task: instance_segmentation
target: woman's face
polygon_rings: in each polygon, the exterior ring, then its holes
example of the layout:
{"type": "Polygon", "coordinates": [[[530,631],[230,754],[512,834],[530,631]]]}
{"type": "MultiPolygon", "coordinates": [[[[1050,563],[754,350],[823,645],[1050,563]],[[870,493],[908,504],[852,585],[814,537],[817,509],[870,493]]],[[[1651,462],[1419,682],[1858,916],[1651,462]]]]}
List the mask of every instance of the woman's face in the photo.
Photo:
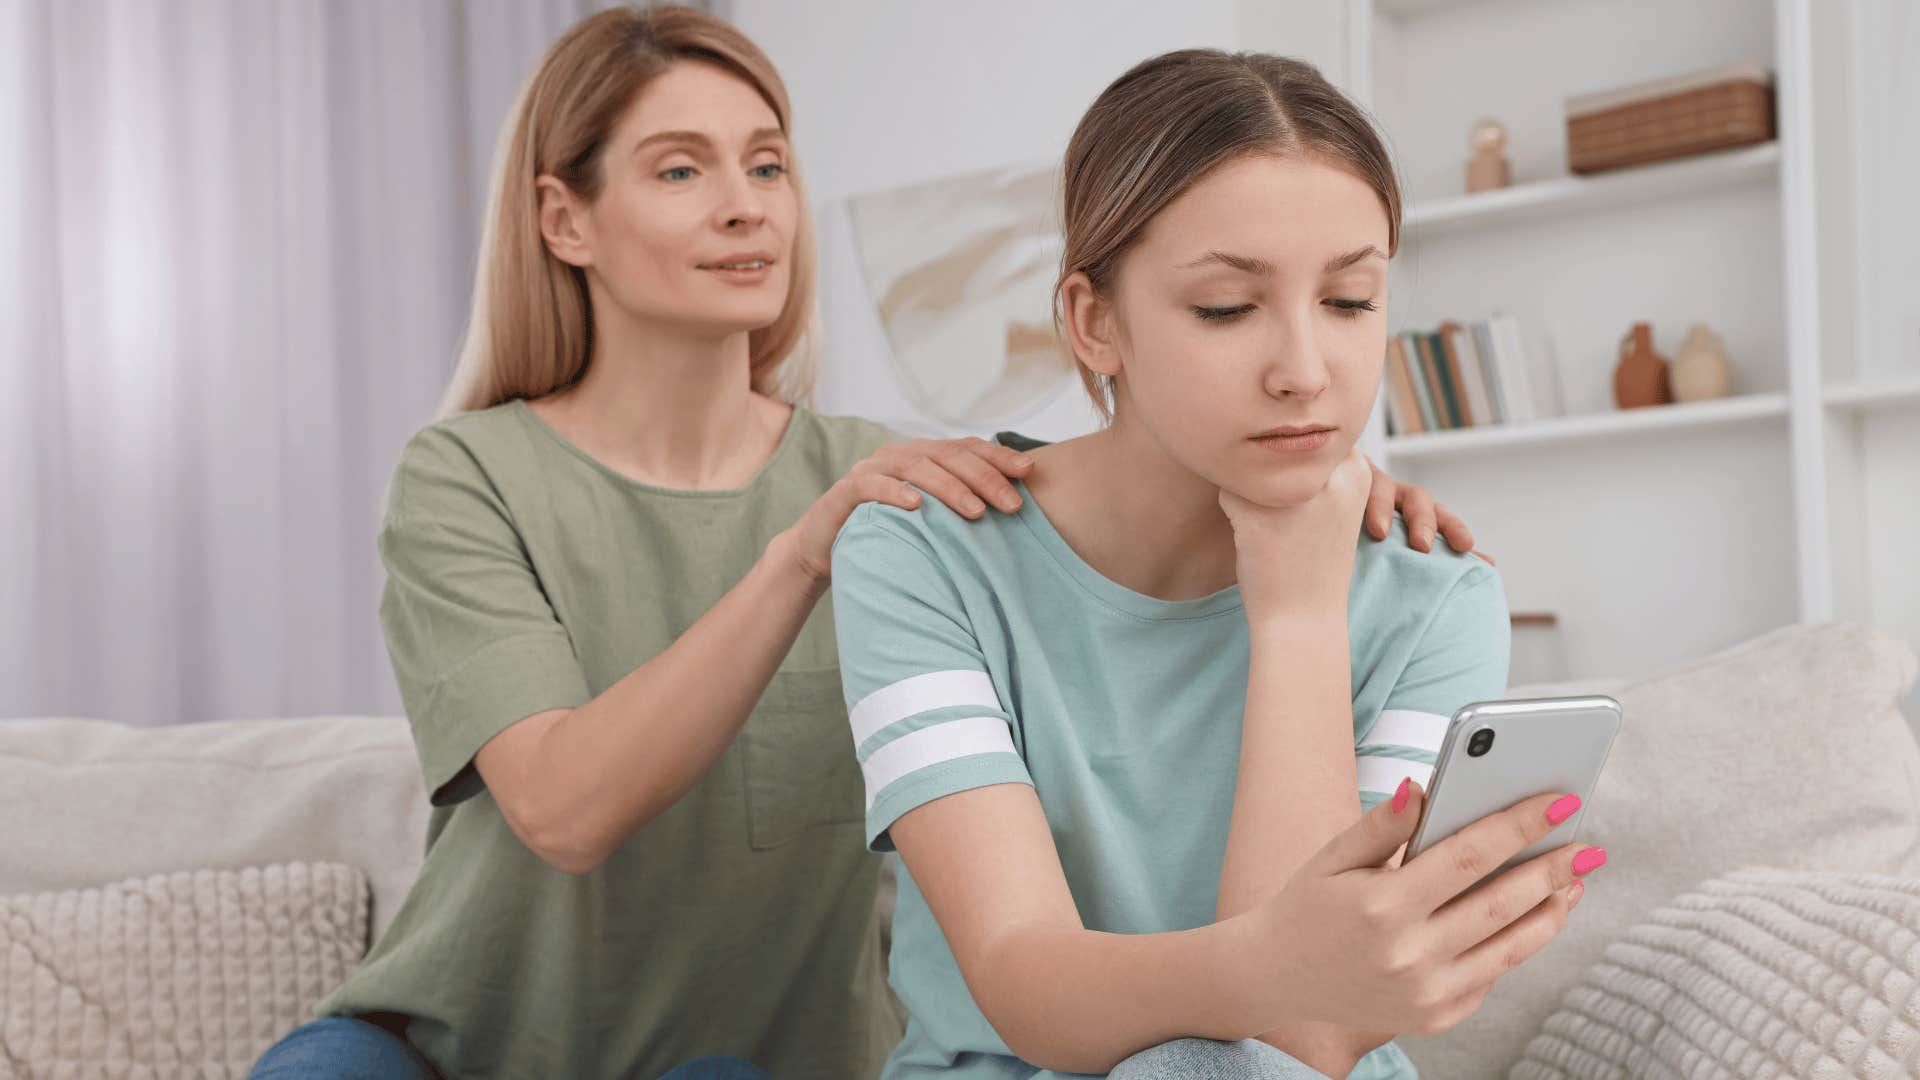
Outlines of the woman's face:
{"type": "Polygon", "coordinates": [[[1313,158],[1249,156],[1216,169],[1166,207],[1122,258],[1113,290],[1112,331],[1119,371],[1115,422],[1139,425],[1176,461],[1218,486],[1265,506],[1292,506],[1317,494],[1360,435],[1375,400],[1385,346],[1388,220],[1380,199],[1370,185],[1346,169],[1313,158]]]}
{"type": "Polygon", "coordinates": [[[636,318],[690,332],[726,335],[773,324],[786,303],[798,202],[788,177],[790,150],[775,113],[751,84],[711,64],[682,61],[649,83],[617,124],[603,152],[604,187],[592,204],[578,203],[586,262],[617,305],[636,318]]]}

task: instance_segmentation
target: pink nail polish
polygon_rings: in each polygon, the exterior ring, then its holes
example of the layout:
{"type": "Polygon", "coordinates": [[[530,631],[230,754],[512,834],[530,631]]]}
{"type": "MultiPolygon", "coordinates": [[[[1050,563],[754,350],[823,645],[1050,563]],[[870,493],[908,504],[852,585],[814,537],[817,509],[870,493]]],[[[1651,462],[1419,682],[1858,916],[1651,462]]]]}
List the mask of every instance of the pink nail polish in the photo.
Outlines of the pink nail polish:
{"type": "Polygon", "coordinates": [[[1392,812],[1396,814],[1401,813],[1405,808],[1410,796],[1410,778],[1403,778],[1392,799],[1391,808],[1392,812]]]}
{"type": "Polygon", "coordinates": [[[1563,796],[1550,805],[1546,812],[1547,820],[1553,825],[1558,826],[1574,815],[1581,808],[1582,803],[1577,795],[1569,794],[1563,796]]]}
{"type": "Polygon", "coordinates": [[[1589,847],[1578,853],[1574,858],[1572,864],[1573,873],[1577,876],[1584,876],[1603,865],[1607,862],[1607,852],[1601,847],[1589,847]]]}

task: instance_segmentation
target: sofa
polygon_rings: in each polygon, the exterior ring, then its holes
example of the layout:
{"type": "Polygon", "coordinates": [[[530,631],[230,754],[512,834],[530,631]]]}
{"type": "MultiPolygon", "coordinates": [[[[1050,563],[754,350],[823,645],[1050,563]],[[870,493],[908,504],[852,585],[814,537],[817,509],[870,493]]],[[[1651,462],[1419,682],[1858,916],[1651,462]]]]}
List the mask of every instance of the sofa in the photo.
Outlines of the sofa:
{"type": "MultiPolygon", "coordinates": [[[[1599,691],[1621,699],[1627,719],[1586,817],[1583,837],[1610,850],[1564,933],[1549,948],[1502,979],[1476,1016],[1443,1035],[1402,1041],[1428,1078],[1751,1074],[1757,1060],[1779,1075],[1888,1075],[1920,1053],[1920,996],[1910,994],[1920,943],[1899,937],[1920,873],[1920,752],[1898,707],[1916,678],[1913,652],[1870,627],[1830,624],[1786,627],[1716,655],[1644,678],[1513,689],[1512,697],[1599,691]],[[1767,974],[1715,975],[1719,962],[1771,965],[1801,998],[1755,1003],[1740,995],[1767,974]],[[1738,909],[1770,947],[1737,946],[1724,911],[1738,909]],[[1823,913],[1779,932],[1760,924],[1804,901],[1823,913]],[[1878,920],[1839,945],[1822,938],[1854,927],[1832,911],[1878,920]],[[1851,964],[1867,973],[1822,983],[1804,973],[1851,964]],[[1768,1008],[1790,1014],[1770,1037],[1768,1008]]],[[[300,1021],[392,918],[420,862],[427,803],[404,721],[345,716],[220,722],[148,729],[60,717],[0,722],[0,1077],[241,1075],[260,1050],[300,1021]]]]}

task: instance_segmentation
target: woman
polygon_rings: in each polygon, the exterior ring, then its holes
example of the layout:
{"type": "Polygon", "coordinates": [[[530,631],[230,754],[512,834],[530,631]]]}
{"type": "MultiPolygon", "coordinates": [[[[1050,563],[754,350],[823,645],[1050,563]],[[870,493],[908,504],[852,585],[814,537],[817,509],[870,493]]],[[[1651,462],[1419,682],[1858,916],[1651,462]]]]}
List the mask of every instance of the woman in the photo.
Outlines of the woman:
{"type": "Polygon", "coordinates": [[[1507,613],[1497,573],[1468,556],[1422,557],[1397,544],[1356,543],[1371,485],[1354,443],[1375,401],[1384,349],[1387,263],[1397,246],[1400,200],[1388,156],[1364,115],[1305,63],[1267,56],[1186,50],[1146,61],[1108,87],[1083,118],[1066,153],[1061,322],[1108,426],[1050,447],[1003,435],[1036,462],[1017,513],[963,525],[941,507],[856,509],[834,547],[835,612],[854,744],[866,778],[868,842],[903,858],[891,975],[910,1021],[885,1077],[1055,1075],[1413,1076],[1392,1035],[1445,1028],[1470,1013],[1495,978],[1555,935],[1601,854],[1559,849],[1503,876],[1470,903],[1453,898],[1578,808],[1578,799],[1537,798],[1479,823],[1403,869],[1389,859],[1411,834],[1424,781],[1451,712],[1506,687],[1507,613]]]}
{"type": "Polygon", "coordinates": [[[401,457],[379,546],[389,574],[381,618],[434,805],[421,877],[362,968],[320,1007],[327,1016],[268,1053],[255,1075],[343,1075],[347,1060],[365,1058],[400,1075],[650,1077],[710,1054],[750,1060],[782,1078],[872,1076],[900,1034],[884,988],[875,906],[879,861],[860,844],[860,781],[849,759],[827,593],[830,544],[851,509],[866,499],[911,509],[924,490],[965,518],[1020,506],[1007,478],[1030,471],[1023,454],[978,440],[894,443],[873,423],[822,417],[793,404],[807,387],[795,353],[813,299],[811,235],[790,143],[786,91],[764,55],[729,25],[693,9],[609,10],[583,21],[552,46],[523,93],[502,148],[466,354],[450,400],[457,414],[420,432],[401,457]]]}

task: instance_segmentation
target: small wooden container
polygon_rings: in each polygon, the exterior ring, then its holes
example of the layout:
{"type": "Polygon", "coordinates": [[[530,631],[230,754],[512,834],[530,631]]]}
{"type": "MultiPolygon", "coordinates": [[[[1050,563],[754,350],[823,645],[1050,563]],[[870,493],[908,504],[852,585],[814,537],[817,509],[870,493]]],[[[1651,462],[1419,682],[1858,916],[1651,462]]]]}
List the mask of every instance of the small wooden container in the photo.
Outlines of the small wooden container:
{"type": "Polygon", "coordinates": [[[1775,133],[1772,79],[1766,69],[1754,64],[1734,64],[1686,75],[1566,99],[1568,164],[1573,173],[1589,173],[1768,141],[1775,133]]]}

